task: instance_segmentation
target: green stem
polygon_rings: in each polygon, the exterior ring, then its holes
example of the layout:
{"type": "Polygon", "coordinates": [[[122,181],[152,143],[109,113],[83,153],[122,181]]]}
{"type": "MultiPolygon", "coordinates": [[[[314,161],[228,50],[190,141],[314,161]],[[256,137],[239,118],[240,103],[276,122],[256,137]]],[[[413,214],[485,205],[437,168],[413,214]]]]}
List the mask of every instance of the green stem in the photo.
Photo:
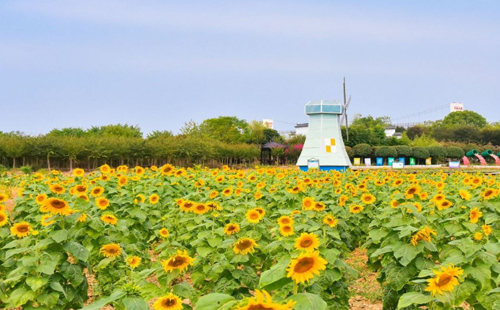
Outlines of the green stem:
{"type": "Polygon", "coordinates": [[[294,282],[293,295],[297,295],[298,291],[298,287],[299,287],[298,283],[294,282]]]}

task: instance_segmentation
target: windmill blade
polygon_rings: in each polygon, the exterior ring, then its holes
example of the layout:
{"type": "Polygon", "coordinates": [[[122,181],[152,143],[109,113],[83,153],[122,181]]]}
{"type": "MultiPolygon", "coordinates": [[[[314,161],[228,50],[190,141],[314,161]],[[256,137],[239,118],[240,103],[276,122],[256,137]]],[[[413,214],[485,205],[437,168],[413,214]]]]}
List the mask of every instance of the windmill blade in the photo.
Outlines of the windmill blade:
{"type": "Polygon", "coordinates": [[[351,100],[351,96],[349,96],[349,100],[348,98],[347,103],[344,104],[344,108],[347,112],[347,110],[350,104],[351,100]]]}

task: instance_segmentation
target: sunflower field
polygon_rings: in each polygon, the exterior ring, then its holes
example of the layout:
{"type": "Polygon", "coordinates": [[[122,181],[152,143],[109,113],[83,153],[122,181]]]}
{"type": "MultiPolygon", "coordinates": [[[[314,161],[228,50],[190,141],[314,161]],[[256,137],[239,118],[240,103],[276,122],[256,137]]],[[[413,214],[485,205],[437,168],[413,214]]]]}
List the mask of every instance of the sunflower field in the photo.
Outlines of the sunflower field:
{"type": "Polygon", "coordinates": [[[196,310],[255,310],[259,309],[298,310],[349,309],[348,275],[356,272],[344,262],[347,254],[358,247],[367,249],[370,267],[379,274],[378,280],[383,288],[383,309],[500,309],[500,178],[496,175],[445,171],[413,174],[388,170],[366,171],[328,172],[270,168],[236,169],[180,168],[168,165],[150,168],[121,166],[114,169],[106,165],[93,172],[75,169],[70,175],[55,171],[25,175],[4,173],[0,179],[0,308],[40,310],[67,309],[98,310],[107,305],[115,309],[196,310]]]}

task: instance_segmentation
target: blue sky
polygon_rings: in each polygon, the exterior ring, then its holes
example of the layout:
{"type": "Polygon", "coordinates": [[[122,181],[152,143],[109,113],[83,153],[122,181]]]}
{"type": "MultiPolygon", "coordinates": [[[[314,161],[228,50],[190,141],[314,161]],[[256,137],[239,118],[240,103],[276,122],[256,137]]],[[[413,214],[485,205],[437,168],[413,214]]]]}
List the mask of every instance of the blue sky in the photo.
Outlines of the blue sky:
{"type": "MultiPolygon", "coordinates": [[[[1,0],[0,8],[0,132],[19,130],[29,134],[45,133],[54,128],[77,127],[123,123],[140,126],[145,133],[155,130],[171,130],[176,132],[189,120],[200,122],[206,118],[228,115],[250,120],[266,118],[274,119],[276,128],[282,130],[293,129],[293,123],[307,122],[303,106],[311,99],[342,99],[342,78],[346,76],[348,93],[352,95],[350,114],[397,117],[455,102],[463,102],[466,108],[482,114],[490,121],[500,121],[500,1],[464,1],[454,0],[432,1],[258,1],[48,0],[43,1],[1,0]]],[[[430,119],[442,118],[446,111],[442,110],[425,116],[430,119]]]]}

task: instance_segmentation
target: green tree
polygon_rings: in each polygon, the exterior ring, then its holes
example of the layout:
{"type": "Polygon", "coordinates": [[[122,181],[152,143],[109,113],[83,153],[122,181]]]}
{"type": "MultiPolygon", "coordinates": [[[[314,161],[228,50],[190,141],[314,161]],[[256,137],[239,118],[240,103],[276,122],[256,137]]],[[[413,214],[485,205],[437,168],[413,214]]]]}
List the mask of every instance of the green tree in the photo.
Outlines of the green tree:
{"type": "Polygon", "coordinates": [[[82,137],[86,135],[86,131],[81,128],[67,127],[69,128],[55,129],[51,130],[47,135],[47,136],[64,137],[72,136],[73,137],[82,137]]]}
{"type": "Polygon", "coordinates": [[[125,124],[124,125],[120,124],[114,125],[109,125],[97,127],[95,126],[91,128],[87,131],[90,135],[97,136],[112,136],[117,137],[142,138],[143,134],[138,126],[136,126],[125,124]]]}
{"type": "Polygon", "coordinates": [[[166,131],[168,130],[161,131],[155,130],[148,134],[147,137],[148,140],[155,139],[162,137],[172,137],[173,135],[174,134],[170,131],[166,131]]]}
{"type": "Polygon", "coordinates": [[[205,134],[211,138],[220,141],[228,143],[241,143],[246,141],[248,137],[249,131],[249,124],[245,120],[241,120],[235,117],[225,116],[220,116],[222,117],[208,119],[204,120],[200,125],[201,132],[205,134]]]}
{"type": "Polygon", "coordinates": [[[481,128],[485,127],[488,124],[485,118],[479,114],[473,111],[457,111],[448,114],[443,120],[442,124],[445,126],[471,126],[481,128]]]}
{"type": "Polygon", "coordinates": [[[364,143],[360,144],[355,145],[352,149],[353,153],[353,155],[363,157],[367,157],[371,155],[373,151],[372,147],[368,144],[364,143]]]}
{"type": "Polygon", "coordinates": [[[0,142],[2,148],[7,157],[11,158],[13,163],[13,169],[17,168],[16,167],[16,159],[23,156],[27,150],[27,138],[23,136],[19,135],[2,135],[0,142]]]}

